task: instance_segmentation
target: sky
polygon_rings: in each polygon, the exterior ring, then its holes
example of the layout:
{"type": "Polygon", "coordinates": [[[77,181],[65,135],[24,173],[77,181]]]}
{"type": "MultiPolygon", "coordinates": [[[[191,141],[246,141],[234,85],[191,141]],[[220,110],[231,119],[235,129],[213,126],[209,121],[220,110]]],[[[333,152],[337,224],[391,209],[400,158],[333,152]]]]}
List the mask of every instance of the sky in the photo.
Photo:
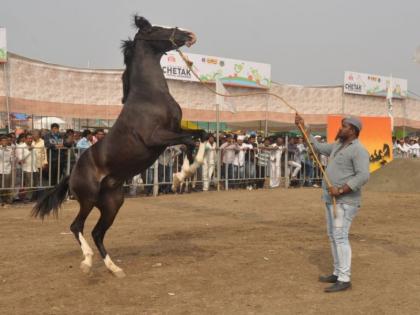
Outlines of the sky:
{"type": "Polygon", "coordinates": [[[149,1],[119,0],[26,0],[0,0],[0,26],[7,28],[8,50],[27,57],[61,65],[105,69],[123,68],[123,59],[120,49],[120,41],[136,34],[132,24],[132,16],[136,13],[149,19],[152,24],[174,26],[189,29],[198,35],[198,42],[191,48],[182,48],[186,52],[267,63],[272,65],[272,80],[279,83],[316,86],[342,84],[345,70],[398,77],[408,79],[408,90],[420,95],[420,64],[416,64],[413,59],[416,49],[420,44],[420,1],[414,0],[263,0],[256,1],[242,0],[206,1],[192,0],[149,1]]]}

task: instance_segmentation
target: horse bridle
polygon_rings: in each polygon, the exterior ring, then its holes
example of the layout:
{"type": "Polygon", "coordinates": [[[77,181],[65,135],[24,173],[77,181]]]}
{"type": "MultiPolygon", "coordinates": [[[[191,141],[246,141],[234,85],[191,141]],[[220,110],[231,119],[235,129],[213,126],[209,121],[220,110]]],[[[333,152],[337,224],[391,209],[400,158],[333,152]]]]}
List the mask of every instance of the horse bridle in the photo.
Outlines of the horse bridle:
{"type": "Polygon", "coordinates": [[[172,32],[170,37],[169,38],[170,43],[172,44],[172,48],[175,49],[177,49],[179,47],[176,43],[175,40],[175,36],[176,32],[178,29],[178,27],[175,27],[172,32]]]}
{"type": "MultiPolygon", "coordinates": [[[[179,48],[179,45],[176,44],[175,39],[176,32],[178,29],[178,27],[175,27],[172,32],[170,36],[167,40],[172,44],[172,49],[176,49],[179,48]]],[[[140,35],[137,39],[141,40],[152,41],[156,40],[160,40],[162,39],[154,38],[145,38],[141,36],[140,35]]]]}

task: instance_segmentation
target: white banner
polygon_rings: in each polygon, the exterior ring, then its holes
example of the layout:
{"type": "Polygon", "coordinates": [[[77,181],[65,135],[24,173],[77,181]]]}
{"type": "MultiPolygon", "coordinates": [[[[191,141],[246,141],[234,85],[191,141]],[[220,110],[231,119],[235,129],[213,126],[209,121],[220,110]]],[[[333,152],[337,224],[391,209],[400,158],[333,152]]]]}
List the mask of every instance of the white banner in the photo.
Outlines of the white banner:
{"type": "Polygon", "coordinates": [[[4,28],[0,28],[0,63],[3,63],[7,61],[7,48],[6,33],[6,29],[4,28]]]}
{"type": "Polygon", "coordinates": [[[386,97],[388,92],[388,88],[389,84],[392,84],[392,98],[403,98],[407,97],[408,89],[407,84],[407,80],[393,77],[388,77],[376,75],[346,71],[344,78],[344,92],[346,93],[363,95],[380,96],[386,97]]]}
{"type": "MultiPolygon", "coordinates": [[[[224,85],[269,89],[271,82],[271,65],[262,63],[238,60],[194,54],[185,54],[189,60],[193,62],[194,71],[197,73],[201,80],[207,83],[212,83],[216,82],[216,78],[220,80],[224,85]]],[[[163,56],[161,60],[161,66],[166,78],[171,79],[197,82],[198,80],[188,68],[177,52],[170,52],[163,56]]]]}

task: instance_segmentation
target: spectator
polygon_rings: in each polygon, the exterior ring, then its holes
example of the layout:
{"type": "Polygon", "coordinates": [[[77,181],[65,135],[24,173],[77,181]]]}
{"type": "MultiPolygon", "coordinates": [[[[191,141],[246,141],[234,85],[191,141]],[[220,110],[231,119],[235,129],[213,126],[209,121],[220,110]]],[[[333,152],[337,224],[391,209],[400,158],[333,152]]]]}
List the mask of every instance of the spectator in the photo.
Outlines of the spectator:
{"type": "Polygon", "coordinates": [[[411,157],[419,157],[420,149],[420,147],[416,139],[414,138],[413,137],[410,141],[410,147],[409,152],[411,157]]]}
{"type": "Polygon", "coordinates": [[[36,155],[35,151],[32,145],[33,139],[31,134],[27,134],[23,139],[24,139],[23,143],[19,144],[19,147],[16,153],[18,162],[21,166],[23,174],[23,180],[22,187],[26,188],[24,192],[21,194],[21,198],[25,203],[32,201],[34,195],[32,191],[27,189],[33,187],[38,187],[39,183],[39,175],[37,166],[36,155]]]}
{"type": "Polygon", "coordinates": [[[299,152],[300,162],[301,160],[301,166],[303,167],[304,171],[302,175],[303,175],[301,179],[303,181],[303,185],[306,186],[311,186],[313,185],[312,181],[314,176],[314,167],[311,159],[310,158],[307,146],[304,142],[302,137],[299,137],[298,140],[297,148],[299,152]]]}
{"type": "Polygon", "coordinates": [[[259,147],[257,159],[257,188],[263,188],[265,180],[269,173],[269,165],[271,152],[270,147],[271,143],[269,138],[265,138],[264,143],[260,146],[259,147]]]}
{"type": "Polygon", "coordinates": [[[297,149],[297,146],[295,142],[296,138],[291,137],[288,144],[288,167],[289,165],[288,172],[289,174],[287,174],[288,176],[291,172],[291,179],[294,180],[296,179],[301,167],[299,152],[297,149]]]}
{"type": "Polygon", "coordinates": [[[407,157],[409,156],[410,146],[406,143],[404,138],[402,138],[399,140],[399,144],[397,146],[398,153],[403,157],[407,157]]]}
{"type": "Polygon", "coordinates": [[[65,153],[62,149],[64,148],[63,143],[63,139],[59,131],[59,126],[56,122],[51,125],[51,130],[45,135],[44,142],[45,146],[47,149],[47,155],[48,163],[50,166],[50,174],[49,178],[51,186],[55,186],[59,180],[65,168],[62,162],[65,158],[65,153]]]}
{"type": "Polygon", "coordinates": [[[92,133],[89,129],[85,129],[82,133],[82,138],[76,143],[76,147],[79,151],[79,156],[91,146],[92,146],[92,141],[93,137],[92,133]]]}
{"type": "Polygon", "coordinates": [[[77,144],[77,143],[81,138],[81,133],[78,131],[74,131],[73,138],[75,143],[77,144]]]}
{"type": "Polygon", "coordinates": [[[22,152],[26,146],[25,142],[26,140],[26,134],[21,132],[17,138],[15,147],[13,151],[12,168],[12,181],[14,178],[14,184],[15,190],[13,194],[13,200],[19,200],[24,199],[25,195],[20,193],[23,186],[23,176],[22,165],[20,159],[21,154],[22,156],[22,152]]]}
{"type": "Polygon", "coordinates": [[[245,175],[247,179],[248,177],[247,188],[249,190],[253,190],[251,189],[256,188],[256,156],[257,148],[258,146],[256,142],[256,138],[255,134],[251,134],[248,140],[248,147],[245,156],[245,175]]]}
{"type": "Polygon", "coordinates": [[[213,177],[217,159],[217,155],[215,139],[213,135],[209,135],[208,139],[205,144],[205,151],[203,165],[202,170],[203,168],[203,191],[208,191],[209,189],[210,181],[211,183],[213,177]]]}
{"type": "Polygon", "coordinates": [[[17,140],[15,132],[12,132],[8,134],[8,145],[12,147],[13,149],[16,145],[16,140],[17,140]]]}
{"type": "Polygon", "coordinates": [[[250,145],[246,143],[244,143],[245,137],[244,135],[239,135],[237,138],[237,143],[239,151],[237,151],[233,162],[234,168],[234,177],[237,182],[236,185],[237,187],[245,178],[245,158],[246,150],[252,148],[252,145],[250,145]]]}
{"type": "Polygon", "coordinates": [[[65,163],[66,167],[65,168],[68,175],[76,162],[78,156],[77,156],[75,148],[76,148],[76,143],[74,135],[75,135],[75,131],[71,129],[68,129],[65,134],[63,143],[65,148],[66,148],[65,153],[65,160],[61,163],[65,163]]]}
{"type": "Polygon", "coordinates": [[[228,180],[234,179],[233,178],[233,163],[235,156],[236,153],[239,149],[238,145],[234,141],[232,135],[227,135],[226,137],[227,141],[220,148],[222,156],[222,177],[228,180]]]}
{"type": "Polygon", "coordinates": [[[41,169],[45,171],[48,165],[46,150],[45,148],[44,141],[41,137],[41,133],[40,130],[33,130],[32,135],[33,140],[32,145],[35,150],[34,150],[36,157],[36,166],[39,172],[41,172],[41,169]]]}
{"type": "MultiPolygon", "coordinates": [[[[38,173],[38,182],[40,186],[44,186],[44,183],[42,182],[43,176],[43,174],[48,172],[48,163],[46,150],[44,145],[44,141],[41,137],[41,133],[40,130],[33,130],[32,134],[33,140],[32,144],[36,158],[35,157],[37,171],[38,173]]],[[[41,194],[40,190],[36,190],[33,194],[33,199],[37,199],[41,194]]]]}
{"type": "Polygon", "coordinates": [[[12,138],[4,135],[1,135],[0,138],[0,185],[1,189],[0,198],[2,207],[6,207],[12,203],[12,192],[11,188],[12,184],[12,149],[9,143],[12,138]]]}
{"type": "Polygon", "coordinates": [[[159,156],[158,161],[158,180],[160,184],[161,182],[160,188],[160,192],[166,194],[171,192],[171,187],[173,171],[173,165],[175,157],[181,153],[179,146],[170,146],[159,156]]]}
{"type": "Polygon", "coordinates": [[[94,144],[99,141],[103,139],[105,136],[105,134],[104,129],[96,129],[93,137],[92,142],[94,144]]]}
{"type": "Polygon", "coordinates": [[[281,172],[282,158],[284,158],[283,151],[285,150],[284,139],[281,137],[277,137],[276,142],[272,144],[272,149],[270,159],[271,166],[270,171],[270,188],[280,187],[280,184],[281,172]]]}
{"type": "Polygon", "coordinates": [[[392,148],[393,156],[397,156],[398,154],[398,141],[396,137],[394,136],[392,136],[392,146],[393,146],[392,148]]]}

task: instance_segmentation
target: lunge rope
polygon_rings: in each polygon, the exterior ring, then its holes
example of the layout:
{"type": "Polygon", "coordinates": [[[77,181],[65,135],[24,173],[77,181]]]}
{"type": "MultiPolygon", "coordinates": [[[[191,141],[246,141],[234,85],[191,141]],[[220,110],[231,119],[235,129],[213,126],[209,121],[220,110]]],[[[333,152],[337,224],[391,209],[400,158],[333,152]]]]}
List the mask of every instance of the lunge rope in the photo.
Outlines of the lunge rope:
{"type": "MultiPolygon", "coordinates": [[[[180,49],[175,49],[179,54],[189,69],[202,85],[213,93],[220,96],[227,97],[242,97],[260,95],[267,95],[272,96],[278,99],[286,105],[286,106],[297,114],[299,113],[296,108],[289,103],[282,97],[274,93],[268,92],[255,92],[235,94],[226,94],[220,93],[206,84],[198,75],[193,68],[193,62],[184,55],[180,49]]],[[[298,127],[303,135],[317,164],[321,171],[327,184],[328,188],[332,188],[332,184],[326,173],[324,168],[319,159],[310,141],[306,131],[304,127],[299,122],[298,127]]],[[[336,211],[336,199],[333,195],[333,204],[334,214],[336,211]]]]}

